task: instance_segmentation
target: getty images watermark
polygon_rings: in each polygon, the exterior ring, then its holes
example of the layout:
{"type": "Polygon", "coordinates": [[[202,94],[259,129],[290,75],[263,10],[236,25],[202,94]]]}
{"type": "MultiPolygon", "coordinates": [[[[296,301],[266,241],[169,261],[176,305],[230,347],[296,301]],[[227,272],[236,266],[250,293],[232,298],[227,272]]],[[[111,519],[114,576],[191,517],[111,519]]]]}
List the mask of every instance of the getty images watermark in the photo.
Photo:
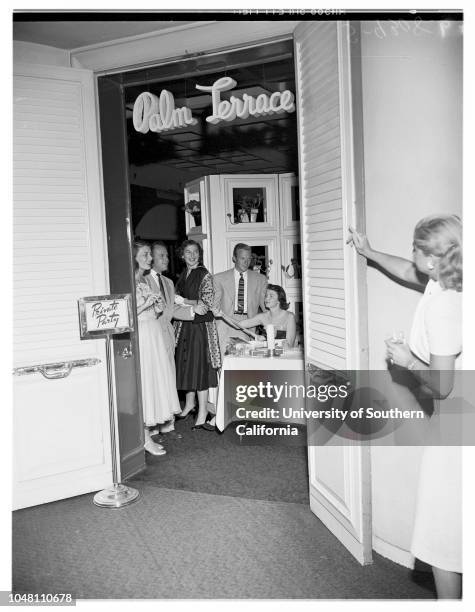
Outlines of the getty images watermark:
{"type": "MultiPolygon", "coordinates": [[[[278,438],[283,444],[324,445],[345,445],[348,441],[382,445],[475,445],[475,405],[473,401],[473,390],[475,386],[475,371],[456,371],[453,377],[453,389],[450,395],[442,400],[434,396],[409,373],[396,370],[353,371],[341,372],[320,370],[316,373],[282,370],[265,371],[249,370],[225,371],[224,376],[224,394],[218,406],[219,422],[234,429],[240,443],[265,443],[278,438]]],[[[436,372],[437,376],[443,376],[444,372],[436,372]]]]}

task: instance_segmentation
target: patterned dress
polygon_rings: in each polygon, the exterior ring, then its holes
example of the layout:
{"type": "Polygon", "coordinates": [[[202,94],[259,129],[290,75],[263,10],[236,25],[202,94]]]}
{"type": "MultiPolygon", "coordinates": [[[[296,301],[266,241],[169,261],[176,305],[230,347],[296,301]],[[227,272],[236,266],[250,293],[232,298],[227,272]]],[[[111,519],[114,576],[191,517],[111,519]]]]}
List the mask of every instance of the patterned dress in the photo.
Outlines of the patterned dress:
{"type": "Polygon", "coordinates": [[[182,273],[176,284],[176,293],[184,298],[204,303],[209,309],[205,315],[196,315],[193,321],[176,321],[174,325],[176,345],[175,357],[176,369],[176,383],[177,389],[186,391],[199,390],[205,390],[217,386],[217,371],[221,364],[221,360],[218,337],[213,313],[211,311],[215,305],[215,295],[212,277],[203,266],[191,270],[187,277],[187,269],[182,273]]]}

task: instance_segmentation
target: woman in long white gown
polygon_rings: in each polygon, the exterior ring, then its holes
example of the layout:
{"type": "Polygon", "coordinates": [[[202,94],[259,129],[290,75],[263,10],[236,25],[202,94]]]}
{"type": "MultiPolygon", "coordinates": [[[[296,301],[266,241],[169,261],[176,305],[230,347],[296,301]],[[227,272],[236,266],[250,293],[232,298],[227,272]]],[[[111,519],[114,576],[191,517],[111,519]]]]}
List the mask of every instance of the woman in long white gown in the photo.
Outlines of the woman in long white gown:
{"type": "MultiPolygon", "coordinates": [[[[434,215],[423,219],[415,226],[413,244],[413,262],[372,249],[366,237],[350,229],[350,240],[361,255],[375,262],[394,277],[420,287],[424,292],[414,314],[409,344],[387,341],[387,357],[391,363],[411,371],[434,399],[434,411],[429,424],[429,434],[436,440],[436,434],[445,431],[450,423],[454,400],[461,397],[457,384],[459,377],[455,372],[461,368],[462,340],[462,222],[456,215],[434,215]],[[425,277],[427,283],[421,283],[421,274],[425,277]]],[[[438,598],[460,599],[462,590],[462,536],[461,532],[462,512],[462,439],[456,446],[426,446],[423,451],[420,472],[411,552],[416,557],[432,566],[438,598]]]]}
{"type": "Polygon", "coordinates": [[[176,388],[175,374],[169,359],[162,329],[157,318],[162,310],[162,305],[160,295],[153,293],[143,275],[151,269],[152,256],[150,246],[145,241],[135,241],[134,246],[134,258],[136,289],[136,299],[138,319],[140,365],[143,415],[144,420],[145,450],[154,455],[162,455],[166,453],[165,449],[160,444],[153,442],[150,431],[158,425],[170,420],[181,411],[176,388]]]}

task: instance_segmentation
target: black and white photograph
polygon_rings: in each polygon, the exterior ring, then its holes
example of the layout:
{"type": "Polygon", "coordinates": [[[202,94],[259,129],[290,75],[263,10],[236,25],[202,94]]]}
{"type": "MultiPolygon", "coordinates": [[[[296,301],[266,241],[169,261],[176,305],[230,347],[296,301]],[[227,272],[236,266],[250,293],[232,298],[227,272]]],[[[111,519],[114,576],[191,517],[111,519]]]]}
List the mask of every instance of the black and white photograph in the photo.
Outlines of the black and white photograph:
{"type": "MultiPolygon", "coordinates": [[[[12,364],[5,385],[11,389],[10,501],[4,513],[7,566],[2,584],[1,605],[105,605],[115,600],[167,606],[173,600],[316,605],[320,601],[418,603],[448,600],[463,608],[473,601],[469,480],[475,442],[474,354],[464,350],[471,311],[463,301],[463,260],[470,245],[473,214],[464,198],[464,90],[464,9],[223,8],[205,9],[15,9],[10,10],[12,77],[12,364]]],[[[465,158],[465,179],[473,172],[465,158]]]]}

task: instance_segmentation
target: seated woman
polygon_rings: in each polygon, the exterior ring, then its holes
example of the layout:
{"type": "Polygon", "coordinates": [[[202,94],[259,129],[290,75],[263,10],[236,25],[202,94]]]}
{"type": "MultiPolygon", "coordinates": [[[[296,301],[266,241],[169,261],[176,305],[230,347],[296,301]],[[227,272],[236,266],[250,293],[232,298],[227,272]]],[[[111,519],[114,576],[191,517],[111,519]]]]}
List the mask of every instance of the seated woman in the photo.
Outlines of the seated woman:
{"type": "Polygon", "coordinates": [[[285,339],[287,346],[290,348],[294,346],[296,338],[296,326],[295,315],[287,310],[290,305],[287,303],[285,290],[279,285],[268,284],[264,302],[268,311],[264,313],[260,313],[251,318],[235,321],[243,328],[251,328],[260,325],[265,326],[271,324],[275,326],[275,339],[285,339]]]}

